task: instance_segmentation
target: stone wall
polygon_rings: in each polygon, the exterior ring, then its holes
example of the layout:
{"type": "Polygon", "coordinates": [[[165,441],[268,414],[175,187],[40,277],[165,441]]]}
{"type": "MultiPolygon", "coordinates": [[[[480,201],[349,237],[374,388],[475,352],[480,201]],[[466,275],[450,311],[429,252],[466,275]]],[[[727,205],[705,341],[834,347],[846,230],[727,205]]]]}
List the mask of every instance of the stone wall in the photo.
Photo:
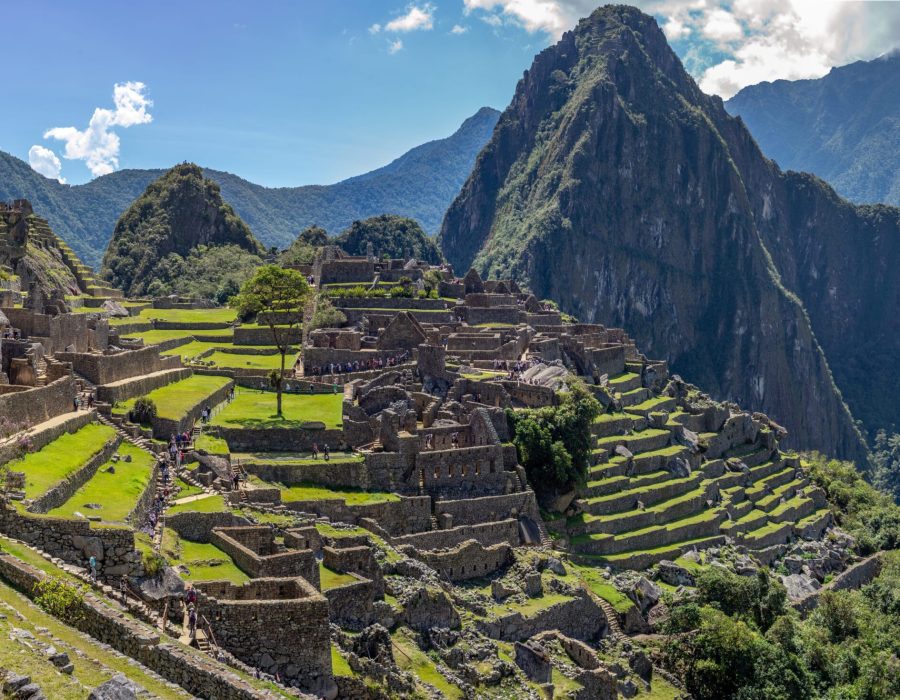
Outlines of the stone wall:
{"type": "Polygon", "coordinates": [[[64,504],[82,486],[93,477],[99,467],[110,459],[116,451],[122,440],[120,436],[116,435],[107,441],[99,451],[91,456],[86,462],[75,471],[55,484],[44,493],[33,501],[28,510],[34,513],[45,513],[64,504]]]}
{"type": "Polygon", "coordinates": [[[322,548],[323,558],[323,564],[330,569],[340,572],[354,574],[371,581],[378,597],[382,597],[384,592],[383,574],[372,547],[367,545],[347,546],[339,546],[346,544],[339,538],[333,546],[326,546],[322,548]]]}
{"type": "Polygon", "coordinates": [[[0,514],[0,531],[12,538],[18,539],[74,565],[85,567],[91,555],[96,557],[101,577],[116,578],[122,575],[139,576],[143,574],[140,554],[135,549],[133,532],[130,528],[95,525],[86,520],[70,520],[22,513],[9,509],[1,509],[0,514]]]}
{"type": "MultiPolygon", "coordinates": [[[[486,546],[504,543],[514,546],[519,545],[518,520],[512,519],[507,519],[494,522],[484,522],[473,525],[450,526],[445,529],[433,530],[391,538],[391,544],[397,546],[405,544],[413,546],[417,549],[429,550],[454,547],[466,541],[475,541],[486,546]]],[[[439,514],[438,521],[442,520],[439,514]]]]}
{"type": "Polygon", "coordinates": [[[793,607],[805,614],[817,608],[821,594],[826,591],[835,591],[857,589],[870,582],[880,574],[883,563],[883,552],[878,552],[850,567],[836,576],[819,590],[799,600],[792,603],[793,607]]]}
{"type": "Polygon", "coordinates": [[[376,598],[376,591],[373,582],[354,573],[350,573],[357,581],[323,591],[329,603],[330,619],[333,624],[337,624],[346,629],[361,630],[374,621],[374,610],[373,606],[376,598]]]}
{"type": "Polygon", "coordinates": [[[427,496],[401,497],[397,500],[363,505],[348,505],[341,499],[287,502],[283,504],[290,510],[324,516],[334,521],[342,521],[352,525],[360,524],[368,528],[370,523],[375,523],[376,531],[385,533],[389,536],[406,534],[431,529],[431,499],[427,496]]]}
{"type": "Polygon", "coordinates": [[[539,511],[533,491],[529,489],[524,492],[459,500],[439,500],[434,503],[434,512],[440,520],[444,514],[451,517],[453,526],[470,525],[481,523],[500,521],[511,518],[515,519],[523,515],[527,515],[533,518],[539,518],[539,511]]]}
{"type": "Polygon", "coordinates": [[[98,386],[96,399],[102,402],[113,404],[147,394],[154,390],[174,382],[183,380],[191,376],[192,372],[188,367],[169,370],[165,370],[122,380],[109,384],[98,386]]]}
{"type": "Polygon", "coordinates": [[[301,576],[314,586],[319,588],[319,571],[318,564],[312,551],[308,549],[279,551],[275,547],[273,530],[265,525],[260,526],[237,526],[212,529],[210,536],[210,542],[229,555],[237,566],[252,578],[276,578],[301,576]]]}
{"type": "MultiPolygon", "coordinates": [[[[93,593],[87,592],[81,605],[82,615],[74,627],[144,665],[193,695],[221,700],[274,700],[281,695],[256,688],[207,656],[188,649],[180,644],[163,642],[156,631],[146,625],[118,613],[116,609],[102,602],[93,593]]],[[[35,584],[45,577],[44,573],[6,554],[0,554],[0,576],[28,596],[33,597],[35,584]]]]}
{"type": "Polygon", "coordinates": [[[522,641],[548,629],[555,629],[570,637],[580,640],[592,640],[602,635],[606,629],[606,618],[597,604],[583,592],[570,600],[554,604],[540,610],[530,617],[524,617],[519,611],[494,619],[476,621],[477,628],[484,634],[492,638],[507,641],[522,641]]]}
{"type": "Polygon", "coordinates": [[[420,550],[408,544],[400,548],[408,555],[424,562],[451,581],[459,581],[488,576],[495,571],[508,565],[512,558],[512,547],[507,543],[499,543],[486,547],[474,540],[468,540],[454,547],[441,550],[420,550]]]}
{"type": "Polygon", "coordinates": [[[71,376],[65,376],[42,387],[37,387],[26,391],[0,395],[0,415],[7,417],[14,422],[21,422],[31,426],[48,420],[64,413],[71,412],[76,391],[74,380],[71,376]]]}
{"type": "Polygon", "coordinates": [[[77,353],[56,353],[56,360],[71,362],[75,371],[97,385],[108,384],[139,375],[142,375],[166,369],[173,369],[181,366],[180,358],[176,356],[160,356],[158,347],[152,345],[140,349],[111,354],[77,353]]]}
{"type": "MultiPolygon", "coordinates": [[[[274,344],[273,334],[270,328],[266,327],[247,327],[239,326],[234,329],[233,341],[234,345],[249,346],[270,346],[274,344]]],[[[289,333],[285,330],[279,331],[279,338],[286,338],[289,343],[295,345],[299,345],[302,339],[302,329],[298,327],[289,333]]]]}
{"type": "Polygon", "coordinates": [[[250,524],[248,519],[229,512],[221,512],[203,513],[186,511],[166,516],[166,526],[175,530],[180,537],[192,541],[209,544],[212,530],[217,527],[228,527],[246,525],[250,524]]]}
{"type": "Polygon", "coordinates": [[[342,459],[339,453],[332,455],[330,461],[319,460],[317,464],[289,465],[274,463],[253,463],[245,465],[246,471],[268,482],[275,482],[291,485],[308,482],[335,487],[367,488],[368,484],[368,471],[364,461],[356,459],[342,459]]]}
{"type": "MultiPolygon", "coordinates": [[[[71,413],[66,419],[46,428],[39,430],[32,430],[27,433],[32,446],[32,451],[38,451],[51,442],[57,439],[65,433],[73,433],[85,425],[93,421],[96,415],[94,411],[81,411],[71,413]]],[[[13,443],[0,446],[0,466],[18,457],[20,452],[14,440],[13,443]]]]}
{"type": "Polygon", "coordinates": [[[271,578],[254,580],[239,586],[224,581],[196,583],[199,607],[210,622],[218,643],[240,660],[273,675],[277,673],[286,680],[299,682],[307,692],[334,698],[336,690],[332,675],[328,600],[303,578],[271,578]]]}
{"type": "Polygon", "coordinates": [[[264,452],[268,451],[287,452],[308,452],[315,441],[320,447],[327,443],[332,450],[338,450],[343,442],[343,431],[339,429],[283,429],[275,428],[257,429],[216,426],[216,432],[227,441],[232,452],[264,452]]]}

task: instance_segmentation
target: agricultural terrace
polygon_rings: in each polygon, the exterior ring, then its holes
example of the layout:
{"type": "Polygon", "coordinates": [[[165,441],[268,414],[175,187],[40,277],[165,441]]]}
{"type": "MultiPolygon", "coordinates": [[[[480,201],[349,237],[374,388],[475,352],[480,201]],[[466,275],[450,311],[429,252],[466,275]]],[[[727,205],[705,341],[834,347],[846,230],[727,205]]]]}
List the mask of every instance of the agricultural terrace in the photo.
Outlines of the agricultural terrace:
{"type": "Polygon", "coordinates": [[[99,516],[104,523],[123,523],[129,514],[133,511],[151,478],[154,459],[152,455],[130,443],[123,442],[118,449],[119,460],[111,460],[101,466],[93,477],[73,494],[63,505],[49,511],[48,515],[57,517],[68,518],[99,516]]]}
{"type": "Polygon", "coordinates": [[[295,428],[309,422],[323,422],[327,428],[340,428],[342,424],[342,411],[343,393],[331,394],[283,394],[283,417],[276,416],[276,392],[239,388],[234,399],[212,418],[211,425],[232,428],[295,428]]]}
{"type": "Polygon", "coordinates": [[[39,497],[59,482],[66,478],[86,464],[94,455],[101,451],[106,443],[116,437],[115,429],[104,425],[91,423],[84,426],[74,433],[66,433],[36,452],[28,454],[21,459],[10,464],[11,470],[25,472],[25,498],[32,499],[39,497]]]}
{"type": "MultiPolygon", "coordinates": [[[[147,396],[155,403],[158,417],[165,419],[179,420],[192,409],[229,383],[230,378],[211,375],[193,375],[188,378],[151,391],[147,396]]],[[[133,408],[136,398],[115,405],[114,414],[125,415],[133,408]]]]}

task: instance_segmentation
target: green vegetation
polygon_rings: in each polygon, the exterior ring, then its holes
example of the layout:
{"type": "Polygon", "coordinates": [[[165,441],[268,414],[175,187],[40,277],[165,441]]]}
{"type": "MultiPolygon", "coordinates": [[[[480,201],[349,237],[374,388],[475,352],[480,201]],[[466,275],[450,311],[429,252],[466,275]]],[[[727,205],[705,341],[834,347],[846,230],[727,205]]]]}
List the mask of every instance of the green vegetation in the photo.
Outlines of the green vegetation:
{"type": "Polygon", "coordinates": [[[900,503],[900,433],[889,434],[884,430],[879,430],[875,437],[873,455],[873,482],[880,490],[891,495],[896,503],[900,503]]]}
{"type": "Polygon", "coordinates": [[[861,555],[884,549],[897,549],[900,545],[900,509],[889,496],[878,491],[865,481],[853,463],[828,459],[817,453],[804,457],[804,465],[808,468],[812,481],[823,489],[828,496],[836,522],[855,536],[861,555]]]}
{"type": "Polygon", "coordinates": [[[335,239],[335,243],[351,255],[366,255],[367,243],[372,243],[374,254],[379,257],[402,258],[410,257],[433,264],[442,263],[443,257],[434,240],[428,237],[416,221],[406,217],[391,215],[379,215],[360,221],[355,221],[335,239]]]}
{"type": "MultiPolygon", "coordinates": [[[[156,344],[179,338],[187,338],[192,339],[196,335],[201,335],[205,337],[221,337],[223,343],[230,343],[233,337],[233,330],[230,328],[226,329],[217,329],[211,330],[195,331],[184,329],[166,329],[143,331],[135,333],[130,333],[125,337],[142,339],[146,345],[156,344]]],[[[213,311],[220,312],[219,308],[213,311]]]]}
{"type": "Polygon", "coordinates": [[[173,567],[182,565],[188,568],[189,572],[181,575],[186,579],[202,581],[217,580],[226,580],[239,585],[249,580],[248,576],[236,566],[230,556],[212,544],[195,542],[180,538],[174,530],[165,528],[161,550],[173,567]]]}
{"type": "Polygon", "coordinates": [[[327,231],[313,224],[302,231],[286,250],[281,253],[278,260],[281,265],[298,265],[311,264],[315,258],[317,248],[328,244],[327,231]]]}
{"type": "Polygon", "coordinates": [[[209,495],[209,496],[192,501],[188,503],[170,506],[167,510],[167,514],[172,515],[184,512],[197,512],[201,513],[220,512],[224,512],[230,510],[225,504],[224,499],[222,495],[209,495]]]}
{"type": "Polygon", "coordinates": [[[211,424],[225,427],[266,428],[280,427],[285,428],[299,427],[306,422],[321,421],[329,428],[339,428],[342,424],[342,408],[343,394],[286,394],[283,398],[283,412],[281,416],[275,414],[272,400],[273,392],[242,389],[236,393],[235,399],[213,417],[211,424]]]}
{"type": "Polygon", "coordinates": [[[258,269],[251,278],[246,281],[236,296],[230,301],[242,318],[248,318],[253,315],[264,316],[272,336],[272,341],[280,353],[280,370],[271,374],[271,382],[276,391],[276,415],[282,417],[282,392],[284,381],[286,355],[291,347],[291,342],[296,330],[302,325],[305,306],[310,299],[311,291],[305,277],[295,270],[282,268],[275,265],[268,265],[258,269]]]}
{"type": "Polygon", "coordinates": [[[558,406],[519,411],[507,410],[507,418],[520,463],[524,465],[529,481],[539,498],[568,490],[585,481],[590,466],[592,443],[590,426],[601,412],[601,407],[582,382],[572,380],[568,392],[563,393],[558,406]]]}
{"type": "Polygon", "coordinates": [[[464,697],[462,691],[456,686],[448,682],[446,678],[437,669],[436,662],[427,654],[421,650],[415,642],[409,630],[402,628],[393,632],[391,636],[395,647],[400,653],[395,653],[395,660],[402,669],[412,673],[415,677],[437,689],[442,695],[450,700],[460,700],[464,697]]]}
{"type": "Polygon", "coordinates": [[[230,378],[211,375],[193,375],[185,379],[159,388],[152,391],[144,397],[133,399],[118,404],[113,408],[114,413],[122,415],[130,413],[135,407],[140,398],[146,398],[152,401],[157,408],[157,416],[164,419],[179,420],[185,416],[187,412],[211,396],[229,383],[230,378]]]}
{"type": "Polygon", "coordinates": [[[86,516],[100,516],[105,523],[122,523],[134,508],[149,482],[152,470],[154,459],[149,453],[129,443],[123,442],[117,451],[120,456],[127,456],[131,458],[130,463],[121,459],[115,462],[110,461],[103,465],[91,479],[74,493],[65,504],[50,511],[48,515],[56,517],[74,518],[77,511],[86,516]],[[96,504],[99,508],[87,509],[87,504],[96,504]],[[115,472],[107,471],[111,466],[115,472]]]}
{"type": "MultiPolygon", "coordinates": [[[[281,368],[282,357],[281,353],[265,354],[245,354],[218,350],[202,358],[202,362],[210,362],[219,367],[227,368],[276,369],[281,368]]],[[[285,366],[292,367],[297,356],[291,355],[285,366]]]]}
{"type": "Polygon", "coordinates": [[[84,612],[83,608],[85,587],[75,585],[64,579],[52,575],[44,578],[35,585],[34,591],[35,595],[34,602],[48,613],[68,624],[74,625],[83,619],[84,612]]]}
{"type": "MultiPolygon", "coordinates": [[[[175,324],[209,323],[224,324],[229,324],[237,320],[237,313],[235,309],[227,307],[218,307],[207,309],[164,309],[148,308],[144,309],[135,317],[131,317],[125,322],[133,322],[137,320],[160,320],[175,324]]],[[[216,330],[191,331],[203,335],[216,334],[216,330]]],[[[227,333],[232,332],[227,329],[227,333]]]]}
{"type": "Polygon", "coordinates": [[[324,591],[356,582],[358,579],[351,575],[338,572],[328,568],[321,562],[319,562],[320,582],[320,589],[324,591]]]}
{"type": "Polygon", "coordinates": [[[225,440],[210,434],[204,431],[195,442],[195,448],[199,450],[204,450],[210,454],[224,455],[229,454],[229,448],[225,440]]]}
{"type": "Polygon", "coordinates": [[[250,230],[222,198],[217,183],[204,179],[199,166],[186,163],[174,167],[149,186],[120,217],[103,260],[102,276],[129,296],[162,295],[182,287],[206,294],[225,293],[257,264],[251,259],[265,252],[250,230]],[[215,252],[206,247],[223,246],[215,252]],[[205,250],[194,252],[202,244],[205,250]],[[189,264],[200,265],[195,271],[189,264]]]}
{"type": "Polygon", "coordinates": [[[36,452],[28,454],[21,459],[9,464],[13,470],[25,472],[25,494],[27,498],[33,499],[41,495],[57,483],[79,469],[95,454],[101,450],[106,442],[115,438],[115,429],[104,425],[92,423],[84,426],[74,433],[66,433],[36,452]]]}

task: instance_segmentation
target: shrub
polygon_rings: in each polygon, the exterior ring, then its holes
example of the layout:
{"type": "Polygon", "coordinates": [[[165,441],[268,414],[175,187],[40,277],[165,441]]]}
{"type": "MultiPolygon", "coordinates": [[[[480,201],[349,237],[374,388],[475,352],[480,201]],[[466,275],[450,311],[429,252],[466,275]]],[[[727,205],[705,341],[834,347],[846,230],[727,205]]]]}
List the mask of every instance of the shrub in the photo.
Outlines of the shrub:
{"type": "Polygon", "coordinates": [[[34,590],[36,595],[34,599],[36,604],[50,614],[68,624],[75,624],[83,618],[83,605],[85,588],[72,584],[57,576],[48,576],[35,585],[34,590]]]}
{"type": "Polygon", "coordinates": [[[144,551],[142,555],[142,564],[145,574],[149,577],[155,577],[161,574],[168,562],[161,556],[155,552],[151,551],[144,551]]]}
{"type": "Polygon", "coordinates": [[[136,400],[134,406],[130,412],[130,421],[144,425],[150,425],[157,415],[157,408],[153,400],[146,396],[142,396],[136,400]]]}

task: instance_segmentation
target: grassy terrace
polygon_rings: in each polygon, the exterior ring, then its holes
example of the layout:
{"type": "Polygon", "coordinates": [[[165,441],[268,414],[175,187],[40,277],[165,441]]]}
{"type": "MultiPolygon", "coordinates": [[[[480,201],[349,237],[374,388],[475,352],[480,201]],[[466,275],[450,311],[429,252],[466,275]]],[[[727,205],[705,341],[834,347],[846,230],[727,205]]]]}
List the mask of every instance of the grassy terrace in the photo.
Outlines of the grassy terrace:
{"type": "Polygon", "coordinates": [[[641,377],[635,373],[626,372],[608,380],[609,385],[615,388],[641,377]]]}
{"type": "Polygon", "coordinates": [[[137,315],[131,317],[127,320],[160,320],[175,323],[233,323],[237,317],[235,309],[224,308],[200,309],[160,309],[150,308],[144,309],[137,315]]]}
{"type": "MultiPolygon", "coordinates": [[[[202,359],[203,362],[210,362],[220,367],[231,368],[272,369],[279,369],[281,365],[281,353],[275,353],[266,355],[233,353],[217,350],[202,359]]],[[[297,357],[297,353],[288,353],[285,357],[285,370],[290,370],[297,357]]]]}
{"type": "Polygon", "coordinates": [[[184,512],[193,512],[206,513],[230,511],[229,507],[225,505],[224,499],[222,495],[209,495],[207,497],[186,503],[169,507],[166,512],[167,515],[173,515],[184,512]]]}
{"type": "Polygon", "coordinates": [[[234,400],[213,417],[212,425],[236,428],[299,428],[306,422],[321,421],[328,428],[340,428],[342,424],[342,408],[343,394],[283,394],[283,417],[276,416],[276,394],[270,391],[258,391],[242,388],[236,395],[234,400]]]}
{"type": "MultiPolygon", "coordinates": [[[[301,456],[303,453],[283,453],[273,452],[271,453],[235,453],[231,455],[245,464],[262,463],[290,467],[297,467],[317,465],[321,465],[324,459],[320,456],[316,459],[301,456]]],[[[364,458],[363,453],[353,452],[348,453],[338,452],[332,452],[330,462],[334,463],[363,462],[364,458]]]]}
{"type": "Polygon", "coordinates": [[[25,498],[33,499],[41,495],[57,483],[79,469],[95,454],[101,450],[105,443],[115,437],[115,430],[107,426],[93,423],[84,426],[74,433],[66,433],[36,452],[29,454],[9,465],[13,471],[23,471],[25,475],[25,498]]]}
{"type": "Polygon", "coordinates": [[[129,334],[125,337],[142,339],[146,345],[155,344],[178,338],[191,338],[195,335],[210,336],[230,342],[233,336],[232,329],[218,329],[202,331],[196,331],[181,329],[160,329],[144,331],[129,334]]]}
{"type": "Polygon", "coordinates": [[[209,581],[214,580],[227,580],[236,584],[241,584],[250,580],[248,576],[236,566],[230,556],[214,545],[195,542],[180,538],[174,530],[166,528],[164,532],[161,550],[173,566],[185,566],[190,571],[181,575],[187,580],[209,581]]]}
{"type": "Polygon", "coordinates": [[[251,476],[251,483],[258,486],[280,488],[282,502],[287,503],[297,501],[312,501],[332,499],[341,499],[348,505],[367,505],[379,503],[398,501],[399,497],[395,494],[384,492],[371,492],[352,489],[339,489],[308,483],[290,486],[262,481],[251,476]]]}
{"type": "MultiPolygon", "coordinates": [[[[209,397],[218,390],[227,385],[230,379],[225,377],[206,375],[194,375],[188,378],[151,391],[147,396],[155,402],[158,416],[165,419],[180,420],[191,409],[209,397]]],[[[134,405],[136,398],[115,405],[113,410],[114,414],[125,415],[134,405]]]]}
{"type": "Polygon", "coordinates": [[[61,506],[50,511],[47,515],[66,518],[75,518],[78,511],[84,516],[99,515],[104,523],[123,523],[134,508],[150,480],[154,458],[147,452],[129,443],[122,442],[118,451],[119,456],[131,456],[131,463],[121,460],[104,464],[88,482],[74,493],[72,497],[61,506]],[[99,504],[100,508],[88,509],[87,504],[99,504]],[[110,473],[105,470],[112,465],[115,473],[110,473]]]}
{"type": "Polygon", "coordinates": [[[319,562],[320,580],[320,586],[322,591],[343,586],[358,581],[355,577],[349,574],[337,572],[327,567],[321,562],[319,562]]]}

